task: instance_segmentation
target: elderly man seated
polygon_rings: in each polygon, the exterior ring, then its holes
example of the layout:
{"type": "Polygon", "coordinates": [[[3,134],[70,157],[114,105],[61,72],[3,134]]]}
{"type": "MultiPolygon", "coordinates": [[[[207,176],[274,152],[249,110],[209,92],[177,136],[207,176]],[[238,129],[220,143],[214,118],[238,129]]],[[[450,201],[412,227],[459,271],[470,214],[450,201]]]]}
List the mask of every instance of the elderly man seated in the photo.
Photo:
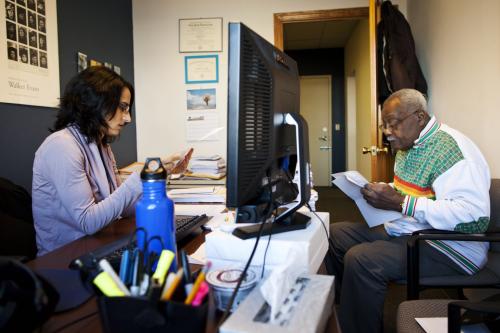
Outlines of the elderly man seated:
{"type": "MultiPolygon", "coordinates": [[[[406,241],[413,231],[430,228],[471,233],[486,231],[489,222],[490,208],[489,192],[490,174],[488,166],[483,156],[475,144],[463,134],[439,122],[427,109],[426,100],[420,92],[412,89],[403,89],[392,94],[384,103],[382,112],[383,130],[396,156],[393,184],[369,183],[361,190],[368,203],[377,208],[398,211],[404,214],[402,218],[371,229],[364,223],[334,223],[330,228],[334,258],[332,268],[336,277],[336,290],[340,300],[339,319],[343,332],[378,332],[382,331],[383,305],[388,282],[406,278],[406,241]]],[[[434,276],[474,274],[486,264],[489,242],[426,241],[421,246],[420,272],[422,276],[434,276]]]]}

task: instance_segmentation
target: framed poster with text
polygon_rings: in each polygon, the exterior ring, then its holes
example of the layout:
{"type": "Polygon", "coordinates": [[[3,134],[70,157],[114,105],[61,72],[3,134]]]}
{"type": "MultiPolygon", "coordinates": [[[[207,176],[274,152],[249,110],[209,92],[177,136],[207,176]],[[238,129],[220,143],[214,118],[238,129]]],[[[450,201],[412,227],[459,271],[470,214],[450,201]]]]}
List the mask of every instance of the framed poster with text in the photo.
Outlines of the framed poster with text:
{"type": "Polygon", "coordinates": [[[198,52],[222,52],[222,18],[199,18],[197,19],[179,19],[179,53],[198,52]]]}
{"type": "Polygon", "coordinates": [[[0,0],[0,73],[0,102],[50,107],[56,107],[59,103],[60,94],[58,48],[57,15],[56,0],[26,0],[22,1],[0,0]]]}
{"type": "Polygon", "coordinates": [[[218,55],[202,55],[198,56],[185,56],[185,83],[188,84],[211,83],[218,83],[219,78],[218,69],[218,55]]]}

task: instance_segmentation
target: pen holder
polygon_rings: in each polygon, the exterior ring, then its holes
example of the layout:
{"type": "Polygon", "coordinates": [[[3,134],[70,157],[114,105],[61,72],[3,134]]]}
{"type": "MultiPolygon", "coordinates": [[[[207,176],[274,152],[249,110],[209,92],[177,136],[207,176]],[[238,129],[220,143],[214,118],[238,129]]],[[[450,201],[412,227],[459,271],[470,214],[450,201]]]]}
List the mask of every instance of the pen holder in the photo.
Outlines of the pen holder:
{"type": "Polygon", "coordinates": [[[180,332],[205,332],[209,310],[209,306],[210,300],[197,307],[186,305],[182,302],[170,301],[160,301],[154,302],[149,299],[137,297],[108,297],[100,296],[98,302],[101,319],[103,326],[105,332],[152,332],[180,332]]]}

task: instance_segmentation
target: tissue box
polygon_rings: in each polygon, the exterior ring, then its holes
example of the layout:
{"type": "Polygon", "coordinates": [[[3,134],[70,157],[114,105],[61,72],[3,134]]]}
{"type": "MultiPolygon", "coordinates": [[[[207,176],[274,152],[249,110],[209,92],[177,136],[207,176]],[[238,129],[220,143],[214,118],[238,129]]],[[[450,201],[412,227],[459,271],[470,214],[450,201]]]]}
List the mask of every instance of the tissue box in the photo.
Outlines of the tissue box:
{"type": "MultiPolygon", "coordinates": [[[[297,265],[303,273],[316,274],[326,254],[328,247],[328,236],[325,231],[329,232],[329,213],[323,212],[317,213],[321,221],[312,213],[305,211],[300,212],[311,217],[311,223],[306,229],[276,234],[272,235],[265,262],[266,272],[269,272],[272,268],[285,262],[290,253],[297,253],[297,265]],[[323,223],[324,227],[320,224],[323,223]]],[[[207,260],[211,260],[213,268],[241,267],[245,265],[251,253],[255,243],[255,238],[244,240],[222,231],[214,231],[206,235],[205,249],[207,260]]],[[[257,272],[261,271],[264,260],[264,255],[268,241],[269,236],[266,235],[261,237],[255,254],[252,261],[251,268],[257,272]]]]}
{"type": "Polygon", "coordinates": [[[307,284],[303,292],[291,311],[289,320],[284,323],[277,323],[263,322],[262,317],[263,310],[266,306],[259,287],[255,288],[239,306],[237,310],[224,322],[220,329],[220,333],[241,333],[245,332],[274,333],[297,332],[323,332],[334,305],[334,277],[323,275],[306,275],[302,277],[308,279],[307,284]]]}

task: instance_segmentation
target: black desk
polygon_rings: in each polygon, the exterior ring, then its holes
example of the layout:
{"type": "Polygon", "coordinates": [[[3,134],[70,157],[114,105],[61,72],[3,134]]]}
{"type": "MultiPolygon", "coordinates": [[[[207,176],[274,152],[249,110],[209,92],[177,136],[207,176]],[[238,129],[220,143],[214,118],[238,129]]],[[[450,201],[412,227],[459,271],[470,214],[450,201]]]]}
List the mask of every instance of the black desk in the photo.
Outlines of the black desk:
{"type": "MultiPolygon", "coordinates": [[[[57,269],[68,268],[69,263],[75,258],[105,245],[117,239],[131,234],[135,227],[135,218],[127,218],[113,223],[97,233],[91,236],[87,236],[72,242],[58,249],[29,262],[28,266],[33,269],[39,269],[48,268],[57,269]]],[[[93,297],[81,306],[75,309],[53,315],[43,326],[41,332],[53,332],[69,323],[91,314],[96,313],[70,326],[60,332],[87,332],[98,333],[103,332],[103,330],[99,316],[96,298],[93,297]]],[[[179,244],[179,247],[185,250],[188,254],[192,254],[205,240],[205,233],[202,233],[190,238],[183,244],[179,244]]],[[[334,309],[327,326],[326,332],[339,332],[335,310],[334,309]]],[[[215,331],[213,323],[208,323],[207,331],[211,332],[215,331]]],[[[199,269],[199,265],[194,265],[193,270],[199,269]]]]}

